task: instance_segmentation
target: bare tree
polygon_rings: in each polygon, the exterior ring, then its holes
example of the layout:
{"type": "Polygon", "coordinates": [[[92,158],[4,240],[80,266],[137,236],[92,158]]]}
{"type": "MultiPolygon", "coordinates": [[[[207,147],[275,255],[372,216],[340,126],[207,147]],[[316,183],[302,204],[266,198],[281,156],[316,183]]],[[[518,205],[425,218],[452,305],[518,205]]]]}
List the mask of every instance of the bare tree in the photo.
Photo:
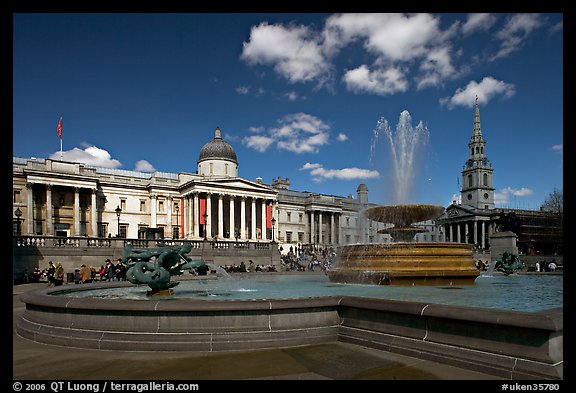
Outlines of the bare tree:
{"type": "Polygon", "coordinates": [[[559,190],[555,188],[546,198],[544,202],[541,206],[541,210],[546,211],[557,214],[558,216],[562,217],[563,213],[563,194],[562,190],[559,190]]]}

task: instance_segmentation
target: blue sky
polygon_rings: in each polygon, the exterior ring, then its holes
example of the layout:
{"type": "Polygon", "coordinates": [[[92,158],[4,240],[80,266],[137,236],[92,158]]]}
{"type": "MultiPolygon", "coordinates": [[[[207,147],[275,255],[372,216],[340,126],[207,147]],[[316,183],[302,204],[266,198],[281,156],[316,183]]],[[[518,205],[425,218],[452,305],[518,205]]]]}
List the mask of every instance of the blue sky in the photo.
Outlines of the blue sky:
{"type": "Polygon", "coordinates": [[[13,14],[13,156],[60,159],[60,141],[57,134],[58,120],[63,117],[63,159],[98,166],[150,172],[196,172],[199,149],[213,137],[216,126],[238,154],[240,177],[253,180],[260,176],[269,185],[277,176],[291,178],[291,189],[346,196],[353,193],[361,182],[368,186],[370,203],[392,203],[391,152],[385,138],[374,139],[378,120],[385,119],[394,133],[402,111],[410,112],[412,130],[424,126],[429,136],[419,153],[413,183],[406,203],[432,203],[447,206],[459,192],[461,170],[468,157],[468,144],[472,135],[475,95],[479,102],[486,155],[493,165],[497,207],[537,209],[554,189],[563,189],[563,14],[324,14],[317,13],[187,14],[98,14],[13,14]]]}

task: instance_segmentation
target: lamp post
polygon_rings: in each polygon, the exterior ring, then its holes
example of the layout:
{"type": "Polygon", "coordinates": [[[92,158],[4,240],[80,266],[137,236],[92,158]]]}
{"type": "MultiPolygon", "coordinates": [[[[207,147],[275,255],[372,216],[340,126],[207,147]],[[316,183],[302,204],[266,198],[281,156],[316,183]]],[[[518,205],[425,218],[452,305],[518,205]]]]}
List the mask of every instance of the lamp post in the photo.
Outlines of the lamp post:
{"type": "Polygon", "coordinates": [[[276,241],[275,240],[274,237],[275,229],[275,225],[276,221],[274,217],[273,216],[271,220],[272,226],[272,242],[276,241]]]}
{"type": "Polygon", "coordinates": [[[117,218],[118,223],[117,228],[117,236],[119,239],[120,235],[120,218],[122,210],[118,205],[116,209],[115,210],[117,218]]]}
{"type": "Polygon", "coordinates": [[[18,207],[15,212],[15,213],[17,220],[17,235],[20,236],[21,234],[21,220],[22,212],[18,207]]]}
{"type": "Polygon", "coordinates": [[[203,214],[204,222],[204,239],[206,242],[207,238],[207,222],[208,214],[206,212],[203,214]]]}
{"type": "Polygon", "coordinates": [[[177,221],[176,230],[177,228],[175,235],[175,239],[178,239],[179,237],[179,205],[176,205],[175,208],[177,217],[177,221]]]}

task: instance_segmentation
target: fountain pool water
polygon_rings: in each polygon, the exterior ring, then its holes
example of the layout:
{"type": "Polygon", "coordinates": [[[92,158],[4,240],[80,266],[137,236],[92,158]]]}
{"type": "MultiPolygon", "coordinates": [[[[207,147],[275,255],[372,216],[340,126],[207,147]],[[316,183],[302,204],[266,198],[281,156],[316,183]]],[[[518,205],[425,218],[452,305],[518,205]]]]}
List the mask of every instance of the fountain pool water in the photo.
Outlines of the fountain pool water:
{"type": "MultiPolygon", "coordinates": [[[[380,286],[360,284],[343,284],[331,282],[324,274],[256,274],[233,275],[230,279],[215,278],[182,280],[174,295],[161,298],[167,301],[178,299],[211,300],[276,300],[297,299],[330,296],[353,296],[377,299],[424,302],[430,303],[516,311],[535,312],[563,306],[563,283],[561,275],[525,275],[505,276],[500,274],[479,276],[476,280],[476,285],[430,286],[380,286]]],[[[88,286],[84,290],[60,291],[57,295],[74,298],[121,299],[151,301],[142,286],[123,286],[90,290],[88,286]]]]}

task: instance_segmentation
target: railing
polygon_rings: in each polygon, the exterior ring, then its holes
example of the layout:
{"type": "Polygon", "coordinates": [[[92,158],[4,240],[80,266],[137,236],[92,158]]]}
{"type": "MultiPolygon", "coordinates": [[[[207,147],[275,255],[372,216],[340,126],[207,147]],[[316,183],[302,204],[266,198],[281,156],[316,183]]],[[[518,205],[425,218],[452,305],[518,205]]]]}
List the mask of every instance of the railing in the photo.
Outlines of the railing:
{"type": "Polygon", "coordinates": [[[180,246],[190,242],[192,249],[201,249],[208,247],[215,249],[237,249],[270,250],[273,243],[263,242],[235,241],[227,241],[171,239],[142,239],[120,238],[99,238],[77,237],[60,237],[37,235],[21,235],[19,236],[13,236],[14,246],[19,247],[54,247],[73,248],[86,247],[95,248],[104,247],[108,248],[115,247],[119,247],[123,248],[129,245],[135,248],[148,248],[170,246],[180,246]]]}

